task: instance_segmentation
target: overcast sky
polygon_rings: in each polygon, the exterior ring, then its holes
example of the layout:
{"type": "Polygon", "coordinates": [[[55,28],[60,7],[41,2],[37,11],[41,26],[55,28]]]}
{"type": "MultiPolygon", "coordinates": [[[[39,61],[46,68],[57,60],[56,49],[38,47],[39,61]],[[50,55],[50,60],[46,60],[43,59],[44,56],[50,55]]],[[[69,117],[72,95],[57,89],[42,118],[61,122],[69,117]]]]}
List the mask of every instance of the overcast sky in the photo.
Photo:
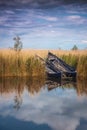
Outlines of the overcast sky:
{"type": "Polygon", "coordinates": [[[23,48],[40,49],[59,49],[57,48],[66,49],[71,49],[75,43],[80,49],[82,49],[87,48],[87,0],[0,0],[0,48],[5,48],[12,47],[14,44],[13,38],[17,35],[21,37],[21,40],[23,44],[23,48]]]}

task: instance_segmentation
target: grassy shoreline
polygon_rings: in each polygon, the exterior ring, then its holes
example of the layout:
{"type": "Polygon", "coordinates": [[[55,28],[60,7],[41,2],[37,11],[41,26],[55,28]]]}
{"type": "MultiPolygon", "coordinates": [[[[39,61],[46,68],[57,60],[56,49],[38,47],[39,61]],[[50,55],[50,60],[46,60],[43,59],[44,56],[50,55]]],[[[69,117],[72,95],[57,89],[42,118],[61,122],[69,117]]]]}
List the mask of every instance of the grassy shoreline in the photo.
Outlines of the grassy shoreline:
{"type": "MultiPolygon", "coordinates": [[[[41,62],[41,61],[37,59],[35,55],[38,55],[43,58],[46,58],[49,51],[49,50],[40,50],[24,49],[19,53],[14,51],[15,50],[5,49],[0,49],[0,77],[5,76],[21,76],[19,77],[26,76],[41,76],[45,75],[45,67],[41,62]]],[[[67,63],[70,64],[70,65],[75,67],[77,71],[77,76],[80,78],[87,78],[87,50],[68,51],[62,50],[50,50],[53,54],[55,54],[61,58],[67,63]]]]}

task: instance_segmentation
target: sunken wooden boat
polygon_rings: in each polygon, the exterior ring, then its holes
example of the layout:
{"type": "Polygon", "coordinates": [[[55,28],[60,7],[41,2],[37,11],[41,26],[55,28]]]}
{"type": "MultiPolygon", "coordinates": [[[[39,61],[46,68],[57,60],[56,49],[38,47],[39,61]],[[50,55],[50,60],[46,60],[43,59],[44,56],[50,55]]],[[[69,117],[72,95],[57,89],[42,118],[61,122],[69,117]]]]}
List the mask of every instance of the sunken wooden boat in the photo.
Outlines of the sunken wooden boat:
{"type": "Polygon", "coordinates": [[[67,78],[71,77],[76,78],[76,75],[77,73],[74,67],[72,67],[65,62],[61,59],[55,55],[50,52],[49,51],[47,58],[45,62],[46,68],[46,72],[48,77],[52,77],[56,78],[60,77],[63,78],[67,78]]]}
{"type": "Polygon", "coordinates": [[[61,59],[55,55],[53,53],[49,52],[47,57],[46,60],[45,60],[39,56],[36,55],[36,57],[40,59],[41,61],[45,63],[46,73],[48,78],[49,77],[50,79],[50,77],[55,79],[56,78],[76,78],[76,76],[77,72],[76,72],[75,68],[69,65],[61,59]]]}

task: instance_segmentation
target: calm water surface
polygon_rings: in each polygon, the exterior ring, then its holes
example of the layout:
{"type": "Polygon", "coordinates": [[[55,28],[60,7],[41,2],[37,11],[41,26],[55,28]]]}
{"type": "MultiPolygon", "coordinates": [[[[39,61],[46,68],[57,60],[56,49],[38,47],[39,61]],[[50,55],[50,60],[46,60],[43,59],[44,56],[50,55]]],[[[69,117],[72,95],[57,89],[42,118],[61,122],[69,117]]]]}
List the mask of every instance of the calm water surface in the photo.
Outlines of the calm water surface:
{"type": "Polygon", "coordinates": [[[38,78],[26,78],[28,79],[12,78],[0,79],[0,130],[87,130],[87,81],[81,81],[81,80],[76,82],[68,81],[58,81],[58,82],[51,80],[46,80],[40,78],[40,77],[38,78]]]}

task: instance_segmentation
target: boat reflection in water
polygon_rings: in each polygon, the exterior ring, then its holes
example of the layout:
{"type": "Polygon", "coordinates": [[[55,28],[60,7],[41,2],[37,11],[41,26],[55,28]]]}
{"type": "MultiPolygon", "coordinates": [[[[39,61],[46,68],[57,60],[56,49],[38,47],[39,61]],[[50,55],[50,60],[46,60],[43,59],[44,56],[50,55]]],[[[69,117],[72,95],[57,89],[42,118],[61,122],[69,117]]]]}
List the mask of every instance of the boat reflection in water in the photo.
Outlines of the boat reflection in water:
{"type": "Polygon", "coordinates": [[[60,79],[54,78],[56,79],[52,78],[49,78],[46,82],[48,89],[49,90],[51,90],[59,87],[62,88],[75,88],[76,90],[77,84],[76,79],[71,79],[73,78],[69,79],[64,79],[58,78],[60,79]]]}

